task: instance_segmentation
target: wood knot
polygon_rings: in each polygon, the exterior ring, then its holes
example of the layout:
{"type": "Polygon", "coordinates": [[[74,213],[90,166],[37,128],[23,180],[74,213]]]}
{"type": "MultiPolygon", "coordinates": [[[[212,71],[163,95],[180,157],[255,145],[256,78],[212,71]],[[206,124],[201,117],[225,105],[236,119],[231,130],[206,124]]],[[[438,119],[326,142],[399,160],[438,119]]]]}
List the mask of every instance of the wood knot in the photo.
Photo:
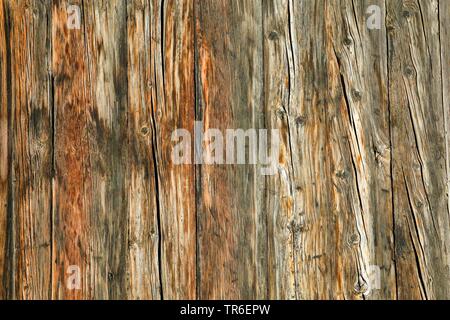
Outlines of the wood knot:
{"type": "Polygon", "coordinates": [[[361,101],[362,96],[361,92],[355,89],[353,89],[352,92],[352,96],[353,100],[357,102],[361,101]]]}
{"type": "Polygon", "coordinates": [[[280,119],[283,120],[285,117],[286,113],[283,108],[279,108],[276,112],[276,116],[280,119]]]}
{"type": "Polygon", "coordinates": [[[147,136],[149,133],[149,128],[147,126],[143,126],[141,129],[141,131],[140,131],[143,136],[147,136]]]}
{"type": "Polygon", "coordinates": [[[343,42],[345,46],[350,46],[353,42],[351,38],[350,37],[346,37],[344,40],[344,42],[343,42]]]}
{"type": "Polygon", "coordinates": [[[305,116],[299,116],[295,119],[295,123],[297,127],[303,127],[305,124],[307,120],[307,117],[305,116]]]}
{"type": "Polygon", "coordinates": [[[306,230],[306,226],[304,222],[305,221],[302,221],[299,223],[295,221],[291,221],[288,226],[288,230],[294,235],[297,235],[298,233],[303,232],[306,230]]]}
{"type": "Polygon", "coordinates": [[[411,14],[410,11],[406,10],[405,9],[402,13],[402,16],[406,19],[410,18],[411,14]]]}
{"type": "Polygon", "coordinates": [[[136,246],[136,244],[135,240],[131,240],[131,238],[128,242],[128,248],[131,249],[136,246]]]}
{"type": "Polygon", "coordinates": [[[108,272],[108,280],[111,281],[114,279],[114,274],[112,272],[108,272]]]}
{"type": "Polygon", "coordinates": [[[279,38],[279,36],[277,32],[275,31],[271,31],[269,35],[269,40],[274,41],[274,40],[278,40],[279,38]]]}
{"type": "Polygon", "coordinates": [[[404,75],[408,77],[409,78],[411,78],[415,73],[414,68],[410,66],[407,66],[404,70],[404,75]]]}
{"type": "Polygon", "coordinates": [[[348,176],[348,174],[346,170],[340,170],[335,173],[336,177],[340,178],[341,179],[346,179],[348,176]]]}
{"type": "Polygon", "coordinates": [[[348,244],[351,246],[355,246],[359,244],[360,242],[360,235],[357,233],[353,233],[355,234],[352,234],[348,240],[348,244]]]}

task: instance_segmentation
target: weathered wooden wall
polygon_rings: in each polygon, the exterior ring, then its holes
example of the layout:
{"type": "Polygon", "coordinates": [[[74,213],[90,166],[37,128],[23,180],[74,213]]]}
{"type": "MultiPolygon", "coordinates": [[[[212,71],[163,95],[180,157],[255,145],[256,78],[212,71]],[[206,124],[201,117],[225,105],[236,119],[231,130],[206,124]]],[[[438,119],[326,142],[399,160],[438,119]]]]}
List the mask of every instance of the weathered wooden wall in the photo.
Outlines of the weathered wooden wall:
{"type": "Polygon", "coordinates": [[[0,0],[0,299],[450,299],[450,210],[449,206],[450,152],[450,0],[163,0],[0,0]],[[175,165],[172,161],[172,131],[181,127],[193,132],[195,120],[206,128],[280,129],[281,139],[279,162],[276,175],[262,176],[257,165],[175,165]],[[381,29],[366,28],[368,6],[379,5],[382,15],[381,29]],[[81,29],[67,29],[68,4],[81,7],[81,29]],[[69,265],[80,266],[81,287],[76,291],[66,286],[69,265]],[[374,270],[380,273],[374,285],[374,270]]]}

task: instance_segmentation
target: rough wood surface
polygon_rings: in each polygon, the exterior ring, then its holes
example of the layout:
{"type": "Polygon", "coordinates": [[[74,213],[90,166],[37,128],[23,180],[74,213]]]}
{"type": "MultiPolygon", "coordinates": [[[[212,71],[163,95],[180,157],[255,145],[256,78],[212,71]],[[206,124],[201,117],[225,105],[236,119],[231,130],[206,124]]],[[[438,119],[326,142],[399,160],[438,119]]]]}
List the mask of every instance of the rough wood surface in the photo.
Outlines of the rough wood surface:
{"type": "Polygon", "coordinates": [[[0,0],[0,299],[439,299],[450,298],[450,1],[444,0],[83,0],[0,0]],[[192,148],[187,150],[195,159],[194,131],[238,129],[280,130],[279,154],[275,175],[261,175],[261,164],[174,164],[172,131],[181,128],[191,133],[192,148]],[[68,28],[69,5],[80,8],[80,29],[68,28]],[[368,28],[373,6],[380,9],[380,28],[368,28]],[[74,265],[81,281],[76,289],[67,284],[74,265]]]}

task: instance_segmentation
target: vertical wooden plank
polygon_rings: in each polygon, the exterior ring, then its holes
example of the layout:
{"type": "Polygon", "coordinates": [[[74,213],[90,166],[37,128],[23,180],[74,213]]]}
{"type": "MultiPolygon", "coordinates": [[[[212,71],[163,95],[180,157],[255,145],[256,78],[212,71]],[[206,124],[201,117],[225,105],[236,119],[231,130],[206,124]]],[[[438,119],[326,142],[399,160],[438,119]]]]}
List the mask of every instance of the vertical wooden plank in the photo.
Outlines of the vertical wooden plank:
{"type": "Polygon", "coordinates": [[[264,7],[265,63],[265,99],[267,126],[280,128],[282,136],[279,176],[269,179],[267,197],[269,220],[269,266],[270,295],[275,298],[338,299],[363,298],[363,293],[368,294],[371,268],[386,270],[382,277],[383,289],[373,296],[395,296],[395,276],[392,261],[392,211],[391,207],[389,137],[387,93],[386,50],[383,30],[371,36],[365,28],[365,5],[349,1],[295,1],[276,2],[268,1],[264,7]]]}
{"type": "Polygon", "coordinates": [[[87,199],[90,206],[86,210],[89,215],[89,222],[93,227],[90,234],[91,268],[89,276],[92,284],[98,291],[94,293],[94,298],[122,299],[127,297],[128,273],[128,239],[129,205],[128,200],[129,192],[127,185],[129,180],[128,133],[127,37],[127,1],[122,0],[106,1],[83,2],[86,54],[88,58],[87,70],[89,77],[88,89],[92,97],[87,124],[91,171],[92,182],[87,199]]]}
{"type": "MultiPolygon", "coordinates": [[[[268,240],[264,230],[265,220],[262,216],[262,206],[258,199],[260,172],[255,165],[224,165],[216,164],[199,166],[197,214],[198,214],[198,297],[202,299],[245,299],[262,298],[266,296],[266,280],[264,276],[266,265],[264,248],[260,245],[268,240]]],[[[263,127],[262,102],[262,11],[261,4],[253,1],[229,1],[225,3],[214,1],[197,1],[196,6],[196,60],[198,88],[197,95],[196,118],[201,121],[200,132],[211,128],[219,129],[225,138],[226,129],[258,129],[263,127]]]]}
{"type": "Polygon", "coordinates": [[[160,234],[158,219],[158,196],[156,184],[155,141],[155,136],[152,100],[152,88],[155,84],[154,67],[155,63],[151,48],[153,41],[154,23],[152,7],[148,2],[138,0],[128,2],[128,70],[129,142],[129,192],[129,244],[129,299],[162,299],[161,293],[160,264],[159,256],[160,234]]]}
{"type": "Polygon", "coordinates": [[[8,212],[9,208],[8,199],[10,192],[9,188],[10,168],[9,135],[10,137],[9,123],[8,100],[8,70],[9,66],[7,48],[8,16],[6,2],[2,0],[0,2],[0,299],[5,299],[8,297],[7,292],[8,263],[7,259],[8,249],[8,212]]]}
{"type": "MultiPolygon", "coordinates": [[[[358,241],[362,259],[360,263],[362,276],[357,285],[367,299],[395,299],[396,293],[394,256],[393,217],[391,177],[391,156],[388,94],[386,26],[384,22],[385,1],[342,1],[334,6],[331,20],[336,22],[334,26],[333,47],[336,53],[341,81],[341,88],[349,113],[348,135],[352,156],[351,163],[347,163],[343,172],[353,170],[358,195],[361,207],[361,215],[358,219],[357,231],[348,242],[358,241]],[[369,29],[366,24],[367,10],[371,5],[379,8],[380,29],[369,29]]],[[[342,179],[341,174],[337,173],[338,178],[342,179]]]]}
{"type": "Polygon", "coordinates": [[[265,103],[266,123],[268,128],[279,128],[282,136],[280,161],[278,176],[268,178],[267,209],[268,213],[269,265],[269,297],[277,299],[296,299],[329,298],[334,292],[334,281],[339,278],[335,273],[338,269],[334,262],[335,256],[340,254],[327,239],[334,240],[339,236],[333,221],[337,215],[330,202],[329,160],[325,156],[329,150],[327,143],[329,122],[327,114],[328,99],[322,95],[328,86],[327,53],[328,42],[325,21],[326,10],[325,1],[278,2],[268,1],[264,9],[265,33],[265,103]]]}
{"type": "MultiPolygon", "coordinates": [[[[3,4],[3,9],[7,8],[9,19],[7,26],[8,34],[6,48],[8,57],[6,63],[10,64],[7,79],[7,105],[11,114],[9,127],[10,133],[3,132],[11,145],[8,147],[7,156],[12,170],[9,184],[10,200],[8,204],[8,229],[5,234],[9,237],[9,253],[6,257],[9,261],[6,271],[14,282],[14,288],[9,287],[8,294],[9,298],[26,299],[46,299],[50,297],[51,267],[51,246],[52,152],[52,112],[51,85],[48,74],[50,59],[50,6],[44,2],[10,1],[3,4]]],[[[4,173],[2,168],[2,178],[4,173]]]]}
{"type": "MultiPolygon", "coordinates": [[[[298,108],[298,101],[300,94],[294,77],[298,74],[298,52],[293,50],[297,45],[296,33],[293,25],[296,21],[292,19],[292,1],[266,1],[263,6],[264,36],[264,110],[267,128],[279,129],[282,136],[280,150],[281,150],[277,175],[267,177],[266,193],[268,245],[268,291],[270,299],[296,299],[299,279],[297,266],[299,247],[295,244],[301,230],[298,219],[304,214],[298,206],[302,204],[295,202],[295,194],[300,191],[300,187],[293,184],[292,178],[295,170],[293,165],[297,144],[292,151],[291,132],[291,126],[294,122],[288,110],[298,108]],[[294,106],[290,106],[294,100],[294,106]]],[[[301,110],[294,110],[300,114],[301,110]]],[[[293,132],[297,132],[294,127],[293,132]]]]}
{"type": "MultiPolygon", "coordinates": [[[[97,298],[118,297],[126,293],[125,272],[130,262],[130,295],[134,297],[161,297],[157,275],[166,279],[165,284],[169,297],[195,297],[195,216],[193,198],[185,200],[181,197],[190,188],[194,188],[185,177],[193,181],[193,170],[179,169],[158,172],[157,163],[169,163],[172,150],[167,143],[175,123],[182,121],[175,120],[179,110],[170,110],[171,105],[166,108],[165,101],[188,111],[193,109],[193,55],[192,44],[175,42],[170,32],[167,39],[160,35],[163,25],[168,28],[178,27],[176,21],[180,18],[183,34],[193,42],[192,7],[192,3],[186,2],[186,10],[179,10],[176,17],[166,19],[161,4],[152,4],[148,9],[151,14],[146,26],[150,41],[147,65],[141,65],[134,59],[138,57],[132,50],[126,56],[130,64],[129,76],[133,83],[139,82],[147,86],[140,95],[130,86],[133,91],[128,94],[132,119],[128,123],[131,128],[126,129],[125,122],[123,81],[124,69],[128,63],[123,62],[124,48],[133,49],[139,36],[134,33],[129,46],[125,44],[121,22],[126,23],[123,2],[88,4],[84,8],[84,38],[78,38],[86,49],[84,53],[78,48],[77,58],[85,57],[80,63],[85,67],[76,69],[84,82],[69,87],[83,86],[82,104],[88,106],[89,112],[84,115],[87,144],[86,157],[89,161],[79,159],[79,169],[86,173],[82,180],[86,187],[83,206],[75,209],[79,212],[77,232],[83,235],[88,249],[82,252],[89,260],[82,275],[89,278],[83,284],[85,291],[80,296],[97,298]],[[124,142],[125,131],[133,145],[128,153],[133,156],[130,163],[125,165],[126,149],[118,149],[124,142]],[[129,189],[124,194],[127,183],[124,169],[130,167],[146,176],[131,176],[129,189]],[[170,59],[161,63],[167,53],[174,54],[186,48],[173,66],[170,59]],[[136,71],[147,66],[150,70],[149,79],[137,79],[136,71]],[[160,272],[157,259],[160,255],[164,265],[164,274],[160,272]],[[187,71],[179,84],[177,73],[182,70],[187,71]],[[140,243],[139,237],[145,236],[150,231],[150,239],[140,243]],[[140,207],[148,211],[139,216],[135,210],[140,207]],[[146,275],[147,261],[152,264],[150,274],[146,275]],[[151,139],[149,150],[145,148],[145,139],[151,139]],[[107,37],[112,28],[117,37],[107,37]],[[162,224],[164,229],[159,236],[159,227],[155,224],[162,224]],[[130,229],[124,213],[129,213],[130,229]],[[184,208],[187,212],[181,216],[179,210],[184,208]],[[173,208],[174,199],[181,204],[173,208]],[[140,108],[144,108],[142,115],[137,114],[140,108]],[[144,144],[136,147],[137,139],[144,144]],[[91,227],[86,231],[85,220],[91,227]],[[174,236],[181,237],[178,242],[174,241],[174,236]],[[128,205],[126,196],[132,197],[128,205]],[[159,242],[159,246],[158,255],[155,246],[159,242]],[[125,244],[130,252],[125,254],[125,244]],[[172,68],[167,75],[165,68],[172,68]],[[136,128],[140,131],[136,139],[136,128]],[[126,240],[129,231],[130,241],[126,240]],[[97,198],[90,198],[94,193],[97,198]],[[167,195],[164,199],[160,194],[167,195]],[[151,199],[156,196],[156,202],[151,199]]],[[[138,3],[129,7],[131,14],[134,9],[141,10],[142,6],[138,3]]],[[[74,165],[76,159],[69,159],[67,164],[74,165]]],[[[67,255],[77,257],[77,253],[69,252],[67,255]]],[[[130,29],[134,23],[132,18],[130,29]]]]}
{"type": "Polygon", "coordinates": [[[152,2],[151,47],[152,62],[151,60],[153,81],[151,86],[152,118],[155,133],[154,150],[157,183],[159,219],[161,236],[160,240],[162,295],[163,299],[196,299],[196,294],[197,224],[196,219],[195,168],[193,164],[183,165],[175,165],[172,160],[172,153],[174,145],[172,141],[172,133],[176,128],[185,129],[193,133],[195,114],[194,35],[194,0],[163,1],[156,0],[152,2]]]}
{"type": "Polygon", "coordinates": [[[83,17],[81,29],[67,30],[67,1],[54,2],[53,46],[53,69],[55,73],[56,153],[57,178],[54,225],[55,241],[55,259],[54,296],[60,298],[75,298],[118,299],[127,297],[128,202],[127,175],[127,136],[127,48],[126,44],[127,16],[125,1],[100,1],[85,3],[70,3],[81,6],[83,17]],[[80,290],[67,290],[64,281],[64,274],[70,265],[80,266],[82,285],[80,290]]]}
{"type": "Polygon", "coordinates": [[[405,0],[401,1],[388,2],[388,10],[389,68],[392,142],[393,148],[393,171],[395,230],[395,241],[398,293],[398,298],[403,299],[421,298],[428,299],[444,299],[449,297],[449,259],[448,250],[450,238],[448,231],[449,219],[448,210],[447,145],[445,132],[445,123],[447,108],[443,108],[442,75],[439,26],[439,6],[438,1],[405,0]]]}
{"type": "MultiPolygon", "coordinates": [[[[69,30],[67,26],[67,9],[68,3],[64,1],[54,1],[52,7],[52,62],[54,101],[55,180],[54,185],[53,216],[53,224],[52,299],[80,299],[93,298],[96,288],[89,281],[88,275],[91,271],[91,263],[90,258],[92,250],[89,244],[89,228],[95,230],[97,226],[89,221],[89,203],[86,197],[92,194],[90,190],[92,183],[92,168],[89,160],[88,123],[92,106],[88,69],[84,31],[76,29],[69,30]],[[74,266],[80,270],[79,279],[81,281],[79,290],[71,290],[67,285],[67,274],[70,266],[74,266]]],[[[71,3],[81,8],[81,1],[71,3]]]]}
{"type": "MultiPolygon", "coordinates": [[[[334,42],[336,35],[333,28],[336,23],[334,13],[336,1],[322,1],[310,2],[306,1],[297,6],[291,5],[293,18],[302,24],[295,24],[295,31],[298,35],[306,32],[309,36],[300,38],[298,61],[298,76],[294,78],[294,88],[300,91],[300,111],[295,110],[295,104],[291,106],[289,113],[292,119],[305,119],[303,132],[297,136],[295,132],[288,133],[293,139],[292,146],[298,144],[298,149],[292,152],[300,155],[294,167],[299,173],[294,176],[293,184],[298,186],[299,213],[304,215],[297,218],[297,230],[292,230],[300,233],[297,244],[299,248],[297,265],[299,276],[297,297],[309,299],[362,299],[361,291],[358,285],[363,274],[362,257],[359,234],[362,211],[353,164],[350,142],[348,104],[341,84],[339,65],[336,55],[334,42]]],[[[302,121],[297,121],[298,125],[302,126],[302,121]]]]}
{"type": "MultiPolygon", "coordinates": [[[[450,193],[450,67],[450,1],[438,1],[439,21],[439,29],[441,52],[441,68],[442,90],[442,98],[444,118],[445,132],[446,154],[447,165],[446,169],[447,175],[447,194],[450,193]]],[[[448,198],[448,207],[450,211],[450,198],[448,198]]]]}

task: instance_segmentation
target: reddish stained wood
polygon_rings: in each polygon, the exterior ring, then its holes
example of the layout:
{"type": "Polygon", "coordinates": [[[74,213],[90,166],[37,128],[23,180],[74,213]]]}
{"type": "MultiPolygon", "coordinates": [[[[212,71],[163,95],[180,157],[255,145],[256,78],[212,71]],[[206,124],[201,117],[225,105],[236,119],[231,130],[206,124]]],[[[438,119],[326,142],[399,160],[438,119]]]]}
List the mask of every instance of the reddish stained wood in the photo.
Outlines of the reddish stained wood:
{"type": "Polygon", "coordinates": [[[88,74],[88,63],[85,50],[84,35],[80,32],[69,31],[67,27],[67,14],[66,10],[67,2],[59,1],[52,4],[52,69],[54,97],[54,159],[55,171],[52,226],[52,277],[52,298],[69,299],[94,298],[93,290],[86,275],[95,273],[95,269],[91,270],[89,258],[91,251],[89,245],[88,228],[93,226],[90,221],[88,196],[92,195],[92,169],[89,157],[88,118],[93,107],[88,74]],[[67,273],[69,266],[79,266],[81,273],[81,290],[69,290],[67,286],[67,273]]]}

